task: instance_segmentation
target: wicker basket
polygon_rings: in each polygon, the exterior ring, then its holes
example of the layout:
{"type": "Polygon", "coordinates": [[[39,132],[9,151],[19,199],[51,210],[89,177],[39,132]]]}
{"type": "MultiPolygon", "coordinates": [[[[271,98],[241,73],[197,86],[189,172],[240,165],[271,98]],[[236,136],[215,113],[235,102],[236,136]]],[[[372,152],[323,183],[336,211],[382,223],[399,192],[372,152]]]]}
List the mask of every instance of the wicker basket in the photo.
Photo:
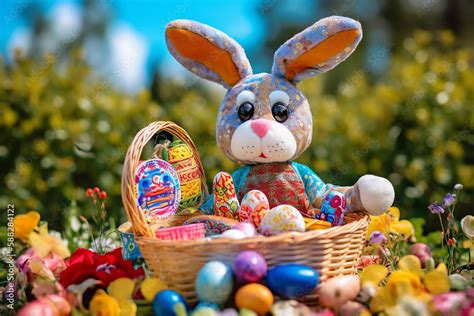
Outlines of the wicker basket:
{"type": "MultiPolygon", "coordinates": [[[[194,287],[195,278],[200,268],[208,261],[215,260],[231,263],[242,250],[256,250],[264,256],[269,266],[284,263],[298,263],[307,265],[317,270],[320,276],[320,285],[329,278],[339,275],[356,273],[357,266],[362,250],[368,225],[368,216],[362,213],[354,213],[346,216],[347,224],[323,230],[316,230],[303,233],[287,233],[270,237],[259,236],[242,240],[216,239],[211,240],[177,241],[160,240],[153,238],[153,231],[134,202],[133,177],[135,169],[138,164],[143,148],[154,134],[162,130],[166,130],[179,137],[187,143],[195,150],[195,146],[187,133],[172,122],[154,122],[143,129],[136,135],[127,153],[122,178],[122,197],[125,209],[129,219],[132,223],[137,242],[147,264],[154,276],[162,279],[172,288],[178,291],[192,304],[197,302],[194,287]]],[[[317,290],[314,292],[300,300],[309,305],[317,305],[317,290]]],[[[161,225],[168,226],[182,223],[184,218],[175,216],[161,225]]],[[[204,178],[202,182],[205,187],[204,178]]]]}

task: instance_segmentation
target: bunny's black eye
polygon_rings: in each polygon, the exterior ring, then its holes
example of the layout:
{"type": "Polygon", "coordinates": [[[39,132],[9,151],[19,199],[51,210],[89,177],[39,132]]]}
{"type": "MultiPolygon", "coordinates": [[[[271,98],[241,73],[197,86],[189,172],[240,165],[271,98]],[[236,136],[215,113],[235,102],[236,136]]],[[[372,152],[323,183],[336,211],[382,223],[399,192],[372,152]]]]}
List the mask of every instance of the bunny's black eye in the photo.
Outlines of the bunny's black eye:
{"type": "Polygon", "coordinates": [[[289,111],[288,106],[281,102],[276,102],[272,107],[272,113],[276,121],[277,121],[281,123],[285,122],[288,118],[289,114],[289,111]]]}
{"type": "Polygon", "coordinates": [[[244,122],[252,118],[254,114],[254,108],[253,104],[247,101],[243,103],[239,106],[238,113],[239,118],[244,122]]]}

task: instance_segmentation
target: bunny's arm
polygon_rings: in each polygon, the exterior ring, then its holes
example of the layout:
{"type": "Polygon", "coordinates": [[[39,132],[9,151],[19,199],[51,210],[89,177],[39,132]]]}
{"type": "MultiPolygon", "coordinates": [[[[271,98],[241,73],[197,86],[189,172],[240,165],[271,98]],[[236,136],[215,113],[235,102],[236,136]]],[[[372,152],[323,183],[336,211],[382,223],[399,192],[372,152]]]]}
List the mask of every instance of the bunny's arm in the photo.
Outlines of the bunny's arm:
{"type": "MultiPolygon", "coordinates": [[[[234,182],[234,185],[237,196],[243,183],[247,176],[250,169],[250,166],[243,166],[234,171],[231,176],[234,182]]],[[[210,215],[214,214],[214,194],[210,194],[205,202],[198,208],[202,213],[210,215]]]]}
{"type": "Polygon", "coordinates": [[[305,191],[309,199],[311,205],[318,208],[321,206],[322,202],[327,194],[332,190],[336,189],[333,185],[324,183],[320,177],[312,170],[308,166],[299,163],[293,162],[292,164],[295,169],[303,181],[305,187],[305,191]]]}

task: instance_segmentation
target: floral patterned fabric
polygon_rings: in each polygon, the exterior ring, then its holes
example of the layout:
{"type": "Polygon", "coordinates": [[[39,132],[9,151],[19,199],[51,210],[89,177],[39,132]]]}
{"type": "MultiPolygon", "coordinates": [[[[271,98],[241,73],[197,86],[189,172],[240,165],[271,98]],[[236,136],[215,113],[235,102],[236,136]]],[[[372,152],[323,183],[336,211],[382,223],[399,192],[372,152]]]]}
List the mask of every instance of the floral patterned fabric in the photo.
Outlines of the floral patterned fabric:
{"type": "MultiPolygon", "coordinates": [[[[249,191],[253,189],[257,189],[265,193],[270,203],[270,208],[280,204],[290,204],[301,211],[306,213],[316,204],[322,201],[333,187],[332,185],[324,183],[318,175],[305,165],[294,162],[282,163],[267,164],[252,166],[244,166],[236,170],[232,175],[239,200],[249,191]],[[280,189],[283,184],[288,192],[283,192],[284,197],[279,197],[285,189],[280,189]],[[294,187],[287,187],[286,184],[290,184],[294,187]],[[283,171],[281,175],[276,171],[283,171]],[[280,183],[274,186],[275,181],[280,183]],[[265,176],[264,171],[269,173],[265,176]]],[[[211,194],[208,199],[200,208],[203,213],[210,214],[214,214],[214,198],[211,194]]]]}

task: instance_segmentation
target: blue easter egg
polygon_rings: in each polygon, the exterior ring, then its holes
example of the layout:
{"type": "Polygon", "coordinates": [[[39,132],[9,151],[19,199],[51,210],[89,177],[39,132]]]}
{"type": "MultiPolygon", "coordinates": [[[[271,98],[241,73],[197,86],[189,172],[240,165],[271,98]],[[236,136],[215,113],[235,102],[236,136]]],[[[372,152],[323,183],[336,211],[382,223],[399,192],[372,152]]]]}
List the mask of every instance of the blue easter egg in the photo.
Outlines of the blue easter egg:
{"type": "Polygon", "coordinates": [[[218,261],[210,261],[203,266],[196,277],[195,286],[196,293],[199,301],[214,304],[223,304],[229,297],[233,288],[233,278],[232,269],[227,265],[218,261]]]}
{"type": "Polygon", "coordinates": [[[173,316],[185,314],[189,312],[189,307],[187,303],[183,297],[176,291],[167,289],[159,292],[153,300],[152,305],[153,311],[155,316],[173,316]]]}
{"type": "Polygon", "coordinates": [[[268,271],[266,280],[268,288],[275,294],[286,299],[296,299],[309,294],[315,289],[319,282],[319,276],[317,271],[308,266],[299,264],[282,264],[274,267],[268,271]]]}

